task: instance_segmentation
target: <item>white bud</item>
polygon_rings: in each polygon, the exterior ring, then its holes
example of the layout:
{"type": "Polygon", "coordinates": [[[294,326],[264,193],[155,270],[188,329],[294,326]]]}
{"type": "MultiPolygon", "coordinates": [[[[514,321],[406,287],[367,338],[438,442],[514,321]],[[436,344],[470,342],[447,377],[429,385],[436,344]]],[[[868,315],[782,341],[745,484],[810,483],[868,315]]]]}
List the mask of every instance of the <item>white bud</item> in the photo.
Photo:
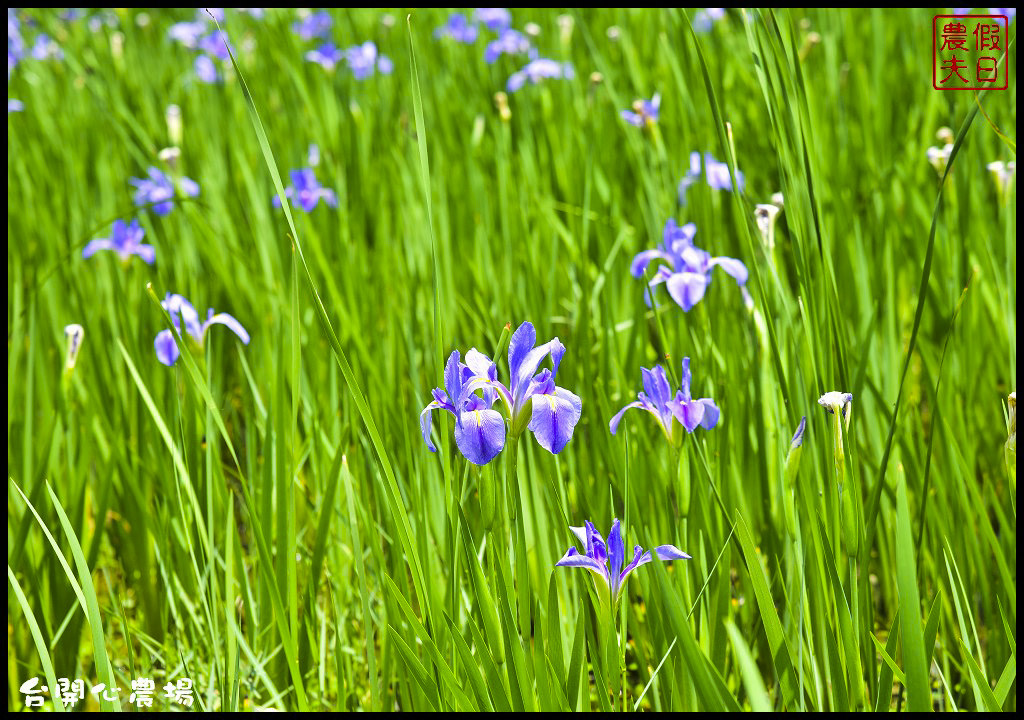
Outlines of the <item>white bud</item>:
{"type": "Polygon", "coordinates": [[[180,146],[182,142],[182,119],[180,107],[172,103],[167,108],[165,112],[165,116],[168,132],[172,145],[176,146],[180,146]]]}
{"type": "Polygon", "coordinates": [[[945,170],[953,148],[953,144],[949,143],[940,148],[935,146],[929,147],[926,151],[926,155],[929,163],[933,166],[940,177],[945,170]]]}
{"type": "Polygon", "coordinates": [[[1015,405],[1016,407],[1015,391],[1010,393],[1007,400],[1008,406],[1008,418],[1009,422],[1008,437],[1006,444],[1007,449],[1015,453],[1016,416],[1015,405]]]}
{"type": "Polygon", "coordinates": [[[158,154],[159,159],[167,164],[172,169],[176,169],[181,153],[180,148],[173,146],[162,149],[158,154]]]}
{"type": "Polygon", "coordinates": [[[560,33],[560,40],[563,45],[567,45],[570,43],[575,21],[571,15],[563,14],[556,18],[560,33]]]}
{"type": "Polygon", "coordinates": [[[123,56],[124,36],[122,32],[115,32],[110,35],[111,54],[115,60],[121,60],[123,56]]]}
{"type": "Polygon", "coordinates": [[[69,324],[64,329],[66,343],[65,370],[70,371],[74,369],[84,336],[84,328],[79,324],[69,324]]]}
{"type": "Polygon", "coordinates": [[[992,173],[995,180],[999,194],[1003,195],[1015,177],[1015,161],[1004,162],[1000,161],[994,161],[987,164],[987,169],[992,173]]]}
{"type": "Polygon", "coordinates": [[[474,120],[470,143],[474,148],[479,146],[484,134],[485,126],[485,120],[483,114],[478,114],[474,120]]]}
{"type": "Polygon", "coordinates": [[[764,242],[770,251],[774,248],[774,229],[777,217],[782,208],[774,204],[757,204],[755,210],[755,217],[764,242]]]}
{"type": "Polygon", "coordinates": [[[831,414],[836,413],[841,413],[847,426],[849,425],[850,411],[852,403],[852,394],[835,391],[824,393],[817,402],[831,414]]]}

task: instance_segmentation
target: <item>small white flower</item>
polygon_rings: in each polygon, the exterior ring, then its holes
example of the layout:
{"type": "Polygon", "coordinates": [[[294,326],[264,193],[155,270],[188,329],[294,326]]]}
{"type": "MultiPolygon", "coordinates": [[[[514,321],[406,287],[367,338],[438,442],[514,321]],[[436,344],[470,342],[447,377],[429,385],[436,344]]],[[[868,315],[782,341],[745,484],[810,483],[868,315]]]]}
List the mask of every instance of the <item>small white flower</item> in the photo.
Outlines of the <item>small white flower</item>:
{"type": "Polygon", "coordinates": [[[755,216],[759,230],[765,243],[769,250],[774,249],[774,229],[777,217],[781,209],[778,205],[772,204],[757,204],[755,210],[755,216]]]}
{"type": "Polygon", "coordinates": [[[1010,393],[1007,400],[1008,404],[1009,426],[1006,446],[1011,452],[1015,453],[1016,415],[1015,405],[1016,407],[1015,391],[1010,393]]]}
{"type": "Polygon", "coordinates": [[[165,117],[168,130],[168,134],[172,144],[176,146],[180,146],[182,141],[182,119],[180,107],[174,104],[167,106],[165,117]]]}
{"type": "Polygon", "coordinates": [[[179,159],[181,154],[180,148],[173,146],[162,149],[158,154],[158,158],[163,162],[167,163],[172,169],[176,168],[179,159]]]}
{"type": "Polygon", "coordinates": [[[841,413],[847,425],[849,424],[850,409],[852,404],[852,394],[836,391],[832,391],[824,394],[820,397],[818,403],[830,414],[837,413],[841,413]]]}
{"type": "Polygon", "coordinates": [[[66,350],[65,370],[70,371],[74,369],[84,336],[84,328],[79,324],[69,324],[64,329],[65,337],[67,345],[66,350]]]}
{"type": "Polygon", "coordinates": [[[563,45],[569,45],[574,27],[574,20],[571,15],[563,14],[555,18],[559,28],[560,40],[563,45]]]}
{"type": "Polygon", "coordinates": [[[928,148],[926,154],[928,161],[935,169],[937,173],[941,176],[945,170],[953,147],[952,143],[948,143],[941,148],[934,146],[928,148]]]}
{"type": "Polygon", "coordinates": [[[994,161],[987,164],[987,168],[994,176],[1000,196],[1003,195],[1006,190],[1015,177],[1015,161],[1004,162],[1002,161],[994,161]]]}

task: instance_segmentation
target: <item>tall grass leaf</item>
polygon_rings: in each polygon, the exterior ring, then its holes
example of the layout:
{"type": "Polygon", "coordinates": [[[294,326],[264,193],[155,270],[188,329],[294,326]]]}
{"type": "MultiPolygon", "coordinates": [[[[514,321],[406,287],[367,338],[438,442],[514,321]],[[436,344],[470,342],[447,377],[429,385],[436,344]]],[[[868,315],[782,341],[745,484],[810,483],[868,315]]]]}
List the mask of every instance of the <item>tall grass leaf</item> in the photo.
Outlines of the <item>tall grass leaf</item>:
{"type": "Polygon", "coordinates": [[[900,471],[897,478],[896,501],[896,577],[900,601],[899,610],[904,668],[907,680],[908,710],[912,712],[928,711],[932,709],[926,650],[920,612],[921,608],[915,569],[913,540],[905,479],[900,471]]]}

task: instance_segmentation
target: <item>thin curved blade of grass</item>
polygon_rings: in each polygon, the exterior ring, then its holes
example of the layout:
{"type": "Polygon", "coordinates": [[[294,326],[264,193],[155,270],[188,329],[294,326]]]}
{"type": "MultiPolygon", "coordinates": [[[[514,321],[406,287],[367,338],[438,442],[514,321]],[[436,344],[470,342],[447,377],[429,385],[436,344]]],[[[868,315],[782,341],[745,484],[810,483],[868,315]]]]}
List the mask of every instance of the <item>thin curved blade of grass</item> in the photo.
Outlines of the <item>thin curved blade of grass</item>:
{"type": "Polygon", "coordinates": [[[679,605],[677,595],[670,587],[668,575],[663,562],[655,560],[650,565],[657,584],[671,630],[680,641],[687,671],[692,677],[692,681],[703,711],[732,711],[739,712],[741,708],[735,698],[729,691],[718,670],[699,646],[693,630],[679,605]]]}
{"type": "MultiPolygon", "coordinates": [[[[278,584],[272,573],[273,563],[260,524],[253,524],[251,528],[255,537],[260,557],[259,567],[269,588],[269,593],[295,691],[299,708],[304,710],[308,707],[297,660],[296,647],[287,622],[288,615],[278,592],[278,584]]],[[[189,499],[206,553],[210,557],[210,544],[200,505],[189,480],[189,473],[157,408],[122,342],[118,339],[118,346],[141,395],[174,459],[174,463],[181,476],[181,482],[189,499]]],[[[206,400],[209,410],[219,419],[219,412],[206,383],[190,355],[187,344],[178,335],[178,342],[181,355],[195,385],[206,400]]],[[[259,517],[249,491],[248,483],[242,482],[240,486],[249,517],[259,517]]],[[[240,476],[244,478],[222,419],[217,425],[230,449],[240,476]]],[[[170,316],[164,311],[165,321],[170,324],[170,316]]]]}
{"type": "MultiPolygon", "coordinates": [[[[448,692],[455,701],[455,709],[469,711],[479,709],[467,696],[420,620],[416,616],[405,597],[389,576],[384,575],[384,588],[390,592],[392,598],[416,636],[419,645],[426,650],[444,686],[444,690],[448,692]]],[[[435,688],[439,693],[442,688],[435,688]]]]}
{"type": "Polygon", "coordinates": [[[791,655],[766,577],[758,559],[749,531],[741,516],[737,512],[736,527],[736,536],[741,547],[764,627],[772,654],[772,659],[782,691],[784,702],[792,709],[799,707],[800,691],[796,683],[796,676],[791,655]]]}
{"type": "Polygon", "coordinates": [[[898,611],[894,617],[884,648],[880,644],[872,633],[870,636],[878,648],[883,661],[879,668],[878,683],[874,712],[888,712],[892,699],[893,679],[895,675],[905,687],[905,675],[894,659],[898,645],[899,633],[899,616],[898,611]]]}
{"type": "Polygon", "coordinates": [[[908,710],[912,712],[931,711],[931,695],[920,610],[920,601],[915,570],[913,539],[905,478],[900,471],[896,489],[897,501],[896,548],[896,571],[900,602],[899,611],[904,664],[907,680],[908,710]]]}
{"type": "MultiPolygon", "coordinates": [[[[23,616],[32,636],[44,675],[51,688],[57,688],[57,678],[50,660],[49,649],[42,635],[41,631],[25,595],[12,569],[8,565],[8,573],[9,581],[22,611],[23,616]]],[[[59,702],[53,702],[54,710],[58,712],[64,712],[63,704],[59,702]]]]}
{"type": "Polygon", "coordinates": [[[371,414],[368,403],[345,352],[342,347],[314,283],[312,275],[305,258],[281,177],[264,128],[249,88],[229,46],[224,44],[244,95],[248,111],[266,164],[270,173],[290,230],[295,252],[302,266],[307,287],[313,299],[315,310],[358,412],[365,425],[385,477],[384,490],[401,545],[410,568],[418,599],[430,617],[430,600],[418,554],[412,540],[412,528],[402,497],[389,455],[371,414]]]}
{"type": "Polygon", "coordinates": [[[495,711],[488,692],[487,686],[478,664],[465,640],[449,616],[445,613],[445,617],[453,645],[462,663],[469,680],[471,688],[481,709],[488,712],[495,711]]]}
{"type": "Polygon", "coordinates": [[[734,623],[727,620],[725,625],[733,650],[747,696],[751,704],[751,709],[755,712],[770,712],[772,708],[768,693],[750,649],[741,633],[734,623]]]}
{"type": "MultiPolygon", "coordinates": [[[[92,637],[94,660],[99,678],[104,681],[108,687],[117,687],[112,666],[106,651],[102,620],[100,613],[98,600],[88,564],[78,539],[70,522],[66,515],[58,498],[51,486],[47,483],[47,490],[66,536],[75,563],[86,605],[86,613],[92,637]]],[[[102,697],[100,703],[102,709],[120,711],[122,706],[116,696],[111,702],[102,697]]]]}
{"type": "Polygon", "coordinates": [[[888,434],[875,485],[871,492],[866,514],[866,523],[867,541],[865,548],[871,548],[875,531],[875,521],[878,513],[885,475],[890,457],[901,405],[906,377],[911,363],[924,310],[930,278],[938,223],[947,178],[951,172],[957,156],[971,126],[981,107],[981,101],[988,94],[987,90],[978,94],[976,104],[967,115],[957,134],[940,182],[932,217],[918,292],[918,299],[911,333],[905,355],[888,434]]]}
{"type": "Polygon", "coordinates": [[[652,673],[650,678],[637,698],[633,707],[634,712],[638,710],[642,701],[648,690],[654,682],[658,675],[662,667],[668,658],[677,641],[677,637],[673,639],[658,665],[652,673]]]}

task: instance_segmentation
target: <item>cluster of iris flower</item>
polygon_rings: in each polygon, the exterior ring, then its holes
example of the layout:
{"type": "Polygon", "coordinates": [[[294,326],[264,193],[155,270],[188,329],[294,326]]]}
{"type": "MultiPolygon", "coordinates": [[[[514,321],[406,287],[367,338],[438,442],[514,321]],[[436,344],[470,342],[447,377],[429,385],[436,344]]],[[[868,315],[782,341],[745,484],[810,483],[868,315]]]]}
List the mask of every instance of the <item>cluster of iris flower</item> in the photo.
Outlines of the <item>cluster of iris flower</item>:
{"type": "MultiPolygon", "coordinates": [[[[716,160],[709,151],[702,155],[695,151],[690,154],[690,165],[678,187],[678,199],[680,205],[685,206],[686,202],[687,189],[699,181],[702,176],[702,159],[703,161],[703,175],[708,186],[717,190],[733,191],[733,184],[728,164],[716,160]]],[[[740,192],[744,190],[745,179],[743,173],[737,169],[736,176],[736,184],[740,192]]]]}
{"type": "Polygon", "coordinates": [[[620,111],[621,117],[629,124],[642,129],[654,125],[658,121],[661,99],[659,93],[655,93],[650,100],[638,99],[634,102],[632,108],[620,111]]]}
{"type": "Polygon", "coordinates": [[[683,357],[682,366],[681,387],[673,394],[664,369],[658,364],[653,369],[641,368],[643,391],[638,393],[636,400],[623,407],[609,422],[609,430],[614,435],[625,411],[635,408],[645,410],[655,417],[669,442],[678,448],[681,440],[680,426],[692,434],[699,426],[709,431],[716,426],[721,412],[712,398],[693,399],[691,395],[690,357],[683,357]]]}
{"type": "MultiPolygon", "coordinates": [[[[477,8],[471,20],[461,13],[452,13],[445,24],[435,29],[435,38],[446,38],[465,44],[475,44],[479,37],[482,25],[492,32],[497,33],[498,37],[488,42],[483,57],[488,64],[493,64],[503,55],[529,57],[528,63],[510,76],[506,84],[506,90],[512,94],[528,84],[537,84],[546,79],[562,78],[571,79],[574,75],[573,65],[541,57],[532,44],[527,34],[511,27],[511,16],[507,9],[500,8],[477,8]]],[[[527,32],[540,31],[527,25],[527,32]]]]}
{"type": "Polygon", "coordinates": [[[717,266],[734,278],[746,297],[747,267],[739,260],[728,257],[714,257],[694,245],[696,225],[690,222],[680,227],[671,217],[666,223],[663,233],[663,241],[659,247],[638,253],[631,262],[630,273],[636,278],[643,278],[652,262],[659,260],[663,262],[648,282],[649,289],[664,284],[671,298],[686,312],[693,308],[703,297],[711,281],[711,272],[717,266]]]}
{"type": "MultiPolygon", "coordinates": [[[[188,300],[181,295],[168,293],[161,305],[170,314],[173,324],[179,336],[191,338],[197,348],[202,349],[207,331],[214,325],[223,325],[233,331],[244,344],[249,344],[250,335],[234,317],[226,313],[215,313],[211,307],[208,311],[206,320],[201,322],[199,314],[188,300]]],[[[167,366],[173,366],[181,354],[174,335],[168,328],[157,334],[154,345],[158,361],[167,366]]]]}
{"type": "MultiPolygon", "coordinates": [[[[317,205],[322,198],[329,207],[337,207],[337,196],[333,190],[322,187],[317,180],[311,167],[291,171],[290,176],[292,183],[285,190],[285,195],[291,202],[296,204],[306,212],[311,212],[317,205]]],[[[272,199],[273,206],[278,209],[281,205],[281,198],[275,194],[272,199]]]]}
{"type": "Polygon", "coordinates": [[[99,250],[110,250],[117,253],[123,264],[128,264],[133,256],[137,256],[148,264],[153,264],[155,260],[155,250],[154,246],[142,243],[145,233],[137,219],[132,219],[131,223],[127,224],[119,219],[114,221],[110,237],[94,239],[87,244],[83,251],[83,258],[89,258],[99,250]]]}
{"type": "MultiPolygon", "coordinates": [[[[8,8],[8,81],[10,82],[11,74],[24,58],[29,57],[39,61],[45,61],[50,59],[63,60],[63,51],[56,41],[46,34],[41,32],[36,35],[30,47],[22,32],[22,23],[17,10],[13,8],[8,8]]],[[[24,105],[20,100],[8,98],[8,113],[24,111],[24,105]]]]}
{"type": "MultiPolygon", "coordinates": [[[[224,24],[225,16],[223,8],[197,9],[195,21],[176,23],[169,28],[168,35],[170,39],[197,53],[193,65],[196,76],[202,82],[211,84],[223,81],[223,75],[218,71],[217,62],[223,63],[230,61],[229,48],[234,52],[226,34],[216,28],[216,23],[224,24]]],[[[262,9],[238,9],[249,13],[256,17],[261,17],[262,9]]]]}
{"type": "Polygon", "coordinates": [[[376,72],[386,75],[393,73],[393,62],[386,56],[379,53],[376,44],[370,40],[341,50],[330,38],[333,22],[328,12],[321,11],[305,15],[292,26],[293,31],[304,41],[320,41],[318,46],[306,52],[305,57],[307,61],[318,64],[326,70],[331,71],[343,61],[347,64],[356,79],[361,80],[371,76],[376,72]]]}
{"type": "MultiPolygon", "coordinates": [[[[445,410],[455,417],[455,442],[461,453],[473,464],[486,465],[504,449],[507,433],[518,435],[528,429],[545,450],[557,455],[566,447],[582,414],[582,402],[576,394],[555,385],[555,377],[566,347],[556,338],[537,346],[535,326],[525,321],[511,336],[508,353],[510,376],[508,386],[497,379],[497,364],[474,348],[467,351],[464,364],[457,350],[450,355],[444,371],[444,387],[432,390],[432,401],[421,411],[420,422],[424,440],[431,453],[437,450],[431,439],[433,410],[445,410]],[[551,359],[551,368],[538,369],[546,358],[551,359]],[[494,409],[500,400],[504,413],[494,409]]],[[[614,608],[619,601],[626,579],[637,568],[652,561],[655,554],[662,562],[691,557],[670,543],[645,552],[641,546],[635,545],[632,560],[626,563],[625,546],[619,521],[615,518],[606,542],[590,520],[582,527],[570,527],[583,546],[583,554],[572,546],[556,565],[562,567],[582,567],[592,572],[598,597],[603,606],[614,608]]],[[[683,362],[683,388],[671,399],[663,368],[642,371],[649,401],[640,393],[640,401],[627,406],[612,419],[610,427],[613,434],[624,411],[631,407],[642,407],[654,413],[665,425],[664,408],[670,404],[684,427],[691,432],[700,424],[709,429],[717,423],[719,410],[711,399],[692,400],[689,391],[689,358],[683,362]]]]}
{"type": "Polygon", "coordinates": [[[136,189],[133,199],[135,205],[140,206],[150,205],[155,215],[165,216],[172,212],[176,186],[183,196],[190,198],[198,196],[200,191],[199,185],[193,180],[185,176],[181,176],[172,181],[171,177],[152,165],[148,170],[146,178],[131,178],[130,182],[136,189]]]}
{"type": "Polygon", "coordinates": [[[457,42],[468,44],[474,44],[478,38],[481,24],[493,33],[503,34],[511,28],[511,15],[506,8],[476,8],[471,20],[461,13],[454,13],[450,14],[446,24],[436,28],[434,34],[436,38],[449,38],[457,42]]]}
{"type": "Polygon", "coordinates": [[[578,538],[584,549],[583,554],[573,545],[555,565],[561,567],[579,567],[590,571],[593,577],[598,596],[602,604],[614,607],[619,601],[626,579],[637,568],[652,561],[655,554],[662,562],[683,559],[692,559],[690,555],[669,544],[657,546],[653,551],[644,551],[640,545],[635,545],[632,559],[626,564],[626,549],[619,520],[614,518],[606,543],[591,521],[587,521],[584,527],[569,527],[573,534],[578,538]]]}
{"type": "MultiPolygon", "coordinates": [[[[127,223],[119,219],[114,221],[110,236],[91,240],[83,250],[83,257],[88,258],[102,250],[109,250],[117,253],[123,263],[128,264],[133,256],[138,257],[149,265],[155,262],[155,247],[142,242],[146,233],[136,218],[127,223]]],[[[175,182],[156,167],[149,167],[146,178],[131,178],[130,182],[136,187],[133,199],[135,206],[149,206],[157,216],[166,216],[173,210],[175,195],[175,182]]],[[[177,187],[185,197],[196,197],[199,193],[199,185],[189,178],[182,176],[177,179],[177,187]]]]}
{"type": "Polygon", "coordinates": [[[557,337],[537,347],[535,327],[526,321],[512,334],[508,350],[509,381],[507,385],[498,380],[496,363],[474,348],[466,353],[466,362],[462,363],[458,350],[451,354],[445,367],[443,387],[432,390],[433,399],[420,414],[421,432],[429,450],[437,452],[431,438],[433,410],[444,410],[455,416],[455,444],[468,460],[477,465],[485,465],[495,458],[504,447],[507,432],[517,437],[528,429],[544,449],[553,454],[559,454],[568,443],[581,416],[582,400],[568,389],[555,386],[555,379],[565,348],[557,337]],[[552,367],[540,369],[540,364],[549,357],[552,367]],[[494,408],[497,401],[501,401],[502,413],[494,408]]]}

